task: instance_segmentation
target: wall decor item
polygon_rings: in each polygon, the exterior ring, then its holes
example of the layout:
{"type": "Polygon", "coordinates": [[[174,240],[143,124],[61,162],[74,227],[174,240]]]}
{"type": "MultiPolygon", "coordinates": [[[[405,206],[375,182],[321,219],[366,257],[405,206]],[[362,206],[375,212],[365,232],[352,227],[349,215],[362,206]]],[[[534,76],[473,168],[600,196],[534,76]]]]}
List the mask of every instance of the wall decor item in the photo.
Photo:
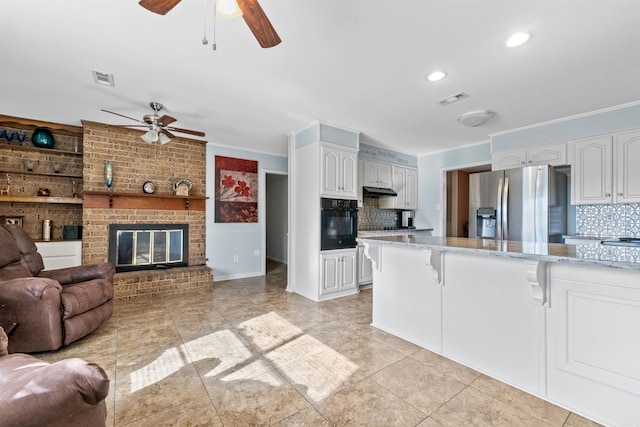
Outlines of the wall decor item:
{"type": "Polygon", "coordinates": [[[190,189],[192,188],[192,184],[190,180],[183,178],[181,178],[176,181],[173,185],[173,190],[175,195],[182,196],[188,196],[189,194],[190,189]]]}
{"type": "Polygon", "coordinates": [[[110,189],[112,188],[114,177],[114,168],[113,164],[109,161],[105,160],[104,167],[104,181],[107,188],[110,189]]]}
{"type": "Polygon", "coordinates": [[[258,190],[258,162],[254,161],[220,156],[215,156],[215,177],[216,181],[215,210],[215,223],[258,222],[258,208],[257,204],[258,190]]]}
{"type": "Polygon", "coordinates": [[[6,130],[5,132],[5,136],[8,144],[11,144],[12,138],[13,140],[14,132],[10,130],[6,130]]]}
{"type": "Polygon", "coordinates": [[[151,194],[155,193],[155,185],[154,183],[150,181],[146,181],[143,185],[142,190],[143,188],[143,192],[147,194],[151,194]]]}
{"type": "Polygon", "coordinates": [[[55,147],[55,140],[53,135],[50,129],[46,127],[39,127],[34,130],[31,138],[32,142],[36,147],[43,148],[47,148],[51,149],[55,147]]]}
{"type": "Polygon", "coordinates": [[[0,224],[14,224],[18,225],[23,226],[23,220],[24,216],[0,216],[0,224]]]}

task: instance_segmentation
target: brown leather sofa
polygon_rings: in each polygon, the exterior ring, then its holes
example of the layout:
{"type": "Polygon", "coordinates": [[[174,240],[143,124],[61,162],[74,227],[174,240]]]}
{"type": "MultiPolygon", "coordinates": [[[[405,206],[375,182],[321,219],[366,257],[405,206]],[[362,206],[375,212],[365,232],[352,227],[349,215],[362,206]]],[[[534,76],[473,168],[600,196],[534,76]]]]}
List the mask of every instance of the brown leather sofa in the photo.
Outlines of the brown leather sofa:
{"type": "Polygon", "coordinates": [[[0,424],[4,427],[44,426],[53,427],[67,427],[106,426],[106,408],[105,399],[109,391],[109,379],[101,367],[78,358],[64,360],[51,364],[25,354],[7,354],[7,336],[0,326],[0,424]]]}
{"type": "Polygon", "coordinates": [[[44,270],[44,264],[34,242],[21,226],[1,224],[0,229],[0,325],[7,327],[15,324],[9,344],[9,353],[54,350],[80,339],[98,328],[113,315],[113,277],[115,270],[111,264],[105,263],[95,264],[52,270],[44,270]]]}

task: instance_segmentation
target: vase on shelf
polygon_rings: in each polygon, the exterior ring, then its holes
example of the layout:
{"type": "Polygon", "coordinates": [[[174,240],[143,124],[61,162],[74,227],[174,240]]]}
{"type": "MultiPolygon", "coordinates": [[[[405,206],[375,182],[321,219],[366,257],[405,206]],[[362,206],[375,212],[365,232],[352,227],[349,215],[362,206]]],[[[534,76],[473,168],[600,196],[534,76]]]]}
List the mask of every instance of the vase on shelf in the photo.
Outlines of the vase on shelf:
{"type": "Polygon", "coordinates": [[[114,168],[113,164],[109,161],[105,161],[104,166],[104,178],[105,184],[109,190],[112,186],[113,185],[114,173],[114,168]]]}
{"type": "Polygon", "coordinates": [[[7,130],[5,132],[5,136],[7,140],[8,144],[11,144],[12,138],[13,140],[14,133],[13,131],[7,130]]]}
{"type": "Polygon", "coordinates": [[[36,147],[43,148],[47,148],[52,149],[55,145],[55,140],[53,135],[50,129],[45,127],[39,127],[34,130],[31,138],[32,142],[36,147]]]}
{"type": "Polygon", "coordinates": [[[23,131],[18,131],[20,132],[16,132],[16,136],[19,142],[19,145],[22,146],[23,146],[24,141],[26,136],[26,133],[23,131]]]}

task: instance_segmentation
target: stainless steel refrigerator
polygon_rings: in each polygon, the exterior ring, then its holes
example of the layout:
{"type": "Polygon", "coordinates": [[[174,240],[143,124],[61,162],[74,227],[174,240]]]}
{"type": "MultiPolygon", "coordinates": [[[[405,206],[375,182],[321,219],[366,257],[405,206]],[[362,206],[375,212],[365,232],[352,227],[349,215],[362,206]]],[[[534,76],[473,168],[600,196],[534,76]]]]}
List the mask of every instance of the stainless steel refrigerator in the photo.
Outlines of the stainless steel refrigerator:
{"type": "Polygon", "coordinates": [[[533,166],[529,167],[490,172],[469,174],[469,237],[475,237],[530,242],[553,243],[563,243],[563,237],[567,232],[567,179],[565,175],[548,166],[533,166]]]}

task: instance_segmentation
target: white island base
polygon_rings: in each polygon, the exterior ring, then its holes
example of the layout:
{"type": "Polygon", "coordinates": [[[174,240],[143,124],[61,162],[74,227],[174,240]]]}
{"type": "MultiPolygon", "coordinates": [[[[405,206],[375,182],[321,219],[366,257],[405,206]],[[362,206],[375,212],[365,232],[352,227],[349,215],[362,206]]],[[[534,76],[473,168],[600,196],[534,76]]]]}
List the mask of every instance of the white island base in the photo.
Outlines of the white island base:
{"type": "Polygon", "coordinates": [[[640,270],[626,269],[537,260],[452,251],[388,244],[364,240],[366,252],[373,262],[373,316],[372,325],[602,424],[620,426],[640,426],[640,270]]]}

